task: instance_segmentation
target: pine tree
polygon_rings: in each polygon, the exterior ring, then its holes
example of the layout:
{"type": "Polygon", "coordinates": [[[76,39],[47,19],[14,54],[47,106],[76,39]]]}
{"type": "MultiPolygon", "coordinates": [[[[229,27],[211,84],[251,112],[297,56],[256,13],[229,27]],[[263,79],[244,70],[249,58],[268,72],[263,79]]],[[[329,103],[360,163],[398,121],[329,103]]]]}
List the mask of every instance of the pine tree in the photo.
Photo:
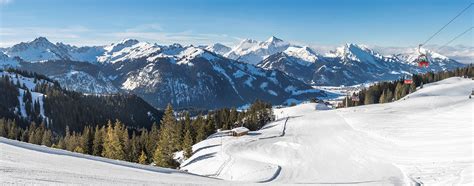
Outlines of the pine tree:
{"type": "Polygon", "coordinates": [[[205,138],[207,138],[207,136],[212,135],[214,132],[215,134],[216,129],[214,120],[212,117],[208,119],[206,125],[205,129],[206,133],[205,131],[206,135],[205,138]]]}
{"type": "Polygon", "coordinates": [[[394,94],[395,96],[394,95],[395,100],[398,100],[404,96],[402,96],[403,92],[402,94],[403,88],[403,86],[399,81],[396,86],[394,94]]]}
{"type": "Polygon", "coordinates": [[[122,145],[116,131],[114,129],[111,122],[109,121],[107,126],[106,133],[104,141],[102,156],[107,158],[114,159],[123,160],[124,158],[124,154],[122,145]]]}
{"type": "Polygon", "coordinates": [[[152,127],[149,133],[148,132],[148,137],[146,140],[145,148],[146,148],[147,157],[153,157],[159,140],[160,138],[160,132],[156,123],[153,123],[152,127]]]}
{"type": "Polygon", "coordinates": [[[99,126],[96,126],[95,129],[93,143],[93,147],[92,154],[96,156],[100,156],[102,155],[103,147],[103,141],[104,131],[104,127],[99,128],[99,126]]]}
{"type": "Polygon", "coordinates": [[[42,137],[42,141],[41,144],[46,146],[49,147],[52,145],[52,134],[51,130],[46,130],[43,135],[42,137]]]}
{"type": "Polygon", "coordinates": [[[123,149],[122,151],[124,152],[124,160],[131,161],[130,156],[130,152],[131,146],[129,138],[128,131],[125,127],[121,122],[117,120],[115,124],[115,131],[116,131],[123,149]]]}
{"type": "MultiPolygon", "coordinates": [[[[11,139],[17,140],[18,138],[18,134],[19,132],[15,121],[11,121],[9,122],[10,124],[10,129],[7,131],[9,131],[8,134],[8,138],[11,139]]],[[[8,124],[8,121],[7,122],[8,124]]]]}
{"type": "Polygon", "coordinates": [[[187,158],[191,157],[192,153],[193,153],[192,148],[193,143],[191,134],[190,130],[186,130],[184,137],[183,144],[183,149],[185,158],[187,158]]]}
{"type": "Polygon", "coordinates": [[[33,122],[32,121],[28,129],[28,141],[27,141],[28,143],[37,144],[37,142],[35,140],[37,139],[36,134],[36,124],[33,122]]]}
{"type": "Polygon", "coordinates": [[[379,99],[379,103],[387,103],[386,98],[387,96],[385,91],[384,89],[379,99]]]}
{"type": "MultiPolygon", "coordinates": [[[[74,130],[70,136],[66,138],[65,139],[66,150],[75,152],[79,152],[80,151],[76,151],[76,149],[79,145],[80,148],[80,140],[81,136],[80,133],[76,133],[74,130]]],[[[83,153],[84,152],[84,148],[83,150],[82,147],[80,152],[83,153]]]]}
{"type": "Polygon", "coordinates": [[[6,127],[6,123],[4,119],[0,119],[0,137],[7,137],[6,127]]]}
{"type": "Polygon", "coordinates": [[[135,162],[139,162],[140,152],[144,150],[141,147],[139,136],[138,138],[136,135],[134,130],[132,133],[132,136],[130,142],[130,147],[131,149],[129,153],[130,161],[135,162]]]}
{"type": "Polygon", "coordinates": [[[66,147],[65,142],[63,137],[60,137],[58,141],[57,145],[54,146],[59,149],[64,149],[62,150],[66,149],[66,147]]]}
{"type": "Polygon", "coordinates": [[[175,119],[173,110],[171,105],[169,104],[166,109],[163,117],[161,121],[160,130],[159,140],[153,158],[156,166],[172,168],[176,167],[177,165],[173,158],[173,154],[175,149],[175,145],[176,139],[172,138],[177,134],[172,134],[177,130],[174,130],[176,121],[175,119]]]}
{"type": "Polygon", "coordinates": [[[149,160],[152,159],[147,157],[151,157],[153,156],[148,156],[149,153],[150,155],[149,151],[151,151],[151,155],[152,154],[154,153],[154,150],[150,150],[147,147],[148,142],[149,144],[149,134],[147,129],[143,128],[140,131],[139,142],[141,150],[144,151],[147,158],[147,163],[150,163],[149,160]]]}
{"type": "Polygon", "coordinates": [[[409,93],[412,93],[416,91],[416,85],[414,84],[410,84],[409,91],[409,93]]]}
{"type": "Polygon", "coordinates": [[[387,89],[386,99],[385,97],[386,102],[392,102],[393,98],[393,92],[389,89],[387,89]]]}
{"type": "Polygon", "coordinates": [[[184,137],[184,122],[179,122],[175,121],[174,125],[172,129],[173,129],[173,138],[174,140],[173,145],[174,151],[176,151],[181,150],[182,146],[182,144],[184,137]]]}
{"type": "Polygon", "coordinates": [[[197,132],[195,140],[195,143],[197,143],[205,139],[206,139],[206,126],[204,122],[203,121],[202,116],[201,118],[200,114],[194,122],[194,128],[197,128],[197,132]]]}
{"type": "Polygon", "coordinates": [[[192,122],[190,118],[190,116],[188,112],[185,113],[184,122],[184,134],[186,131],[190,131],[190,135],[192,139],[194,139],[196,134],[193,128],[192,122]]]}
{"type": "Polygon", "coordinates": [[[69,127],[67,124],[65,130],[65,135],[63,140],[64,144],[63,148],[67,150],[70,150],[67,148],[71,145],[69,145],[71,136],[70,137],[70,132],[69,127]]]}
{"type": "Polygon", "coordinates": [[[74,152],[81,153],[85,153],[83,148],[80,146],[76,146],[73,151],[74,152]]]}
{"type": "Polygon", "coordinates": [[[80,145],[83,150],[84,153],[87,154],[92,154],[93,138],[93,136],[91,128],[89,126],[85,126],[87,127],[84,127],[82,135],[80,141],[80,145]]]}
{"type": "Polygon", "coordinates": [[[142,164],[146,164],[147,162],[147,157],[144,151],[141,151],[141,154],[139,158],[138,159],[138,163],[142,164]]]}
{"type": "Polygon", "coordinates": [[[228,126],[226,126],[222,129],[227,130],[228,130],[234,127],[234,125],[238,120],[238,113],[236,109],[234,108],[233,107],[230,111],[229,117],[229,121],[228,126]]]}
{"type": "Polygon", "coordinates": [[[374,102],[374,93],[373,91],[369,89],[366,93],[365,97],[364,104],[365,105],[373,104],[374,102]]]}

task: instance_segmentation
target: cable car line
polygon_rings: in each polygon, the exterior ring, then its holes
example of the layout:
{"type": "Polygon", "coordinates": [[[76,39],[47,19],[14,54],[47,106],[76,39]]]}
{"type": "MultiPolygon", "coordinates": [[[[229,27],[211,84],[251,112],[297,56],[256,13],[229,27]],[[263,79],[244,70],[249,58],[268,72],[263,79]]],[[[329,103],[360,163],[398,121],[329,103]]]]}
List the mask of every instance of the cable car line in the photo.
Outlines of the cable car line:
{"type": "Polygon", "coordinates": [[[427,43],[438,34],[451,23],[457,18],[470,8],[474,3],[472,3],[470,4],[459,13],[446,24],[442,27],[430,37],[422,44],[420,45],[425,45],[427,43]]]}
{"type": "Polygon", "coordinates": [[[438,50],[439,50],[445,47],[460,37],[472,30],[474,27],[471,27],[469,28],[455,37],[451,40],[437,49],[438,50]]]}
{"type": "MultiPolygon", "coordinates": [[[[436,32],[432,35],[423,43],[418,46],[418,51],[419,55],[416,60],[418,64],[419,67],[428,67],[430,64],[430,62],[426,53],[425,54],[421,52],[421,48],[424,44],[425,45],[432,39],[436,36],[450,24],[456,19],[469,9],[474,3],[471,3],[461,11],[447,23],[443,26],[436,32]]],[[[470,30],[469,28],[468,30],[470,30]]],[[[464,34],[463,32],[462,34],[464,34]]],[[[449,42],[448,43],[449,45],[449,42]]]]}

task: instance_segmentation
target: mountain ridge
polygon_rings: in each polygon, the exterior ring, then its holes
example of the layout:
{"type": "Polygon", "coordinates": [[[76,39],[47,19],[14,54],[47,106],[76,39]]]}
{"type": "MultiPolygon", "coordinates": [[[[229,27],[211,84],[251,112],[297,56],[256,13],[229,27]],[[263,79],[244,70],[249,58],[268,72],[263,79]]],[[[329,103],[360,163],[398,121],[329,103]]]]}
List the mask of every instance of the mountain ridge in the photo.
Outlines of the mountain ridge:
{"type": "Polygon", "coordinates": [[[258,41],[251,39],[242,40],[238,45],[232,48],[217,43],[209,46],[199,46],[174,44],[170,45],[153,44],[132,39],[127,39],[107,45],[78,47],[60,43],[53,44],[43,37],[38,38],[30,42],[24,42],[2,50],[4,54],[0,54],[0,68],[14,67],[47,75],[63,84],[67,89],[96,94],[127,92],[136,93],[156,107],[162,108],[168,103],[183,107],[195,106],[209,108],[213,108],[245,105],[257,99],[262,99],[277,104],[288,104],[316,97],[324,97],[329,95],[320,90],[312,90],[311,85],[351,85],[376,81],[393,80],[415,73],[448,70],[462,66],[453,60],[431,51],[426,51],[434,61],[428,69],[419,69],[414,61],[416,54],[397,54],[385,56],[366,46],[348,43],[326,54],[319,54],[310,47],[294,45],[273,36],[265,41],[258,41]],[[296,96],[291,90],[306,93],[296,96]],[[230,95],[227,99],[222,95],[230,95]]]}
{"type": "MultiPolygon", "coordinates": [[[[178,44],[164,46],[127,39],[120,42],[103,47],[105,55],[98,57],[96,62],[80,63],[68,57],[62,59],[54,54],[52,60],[45,60],[32,62],[24,61],[19,63],[18,68],[44,74],[61,83],[66,89],[95,94],[108,94],[120,92],[137,94],[157,108],[164,108],[168,103],[172,103],[176,108],[195,107],[205,108],[238,107],[251,103],[257,99],[265,100],[274,104],[288,104],[301,102],[311,98],[332,96],[321,90],[315,90],[310,86],[279,71],[262,69],[253,65],[236,61],[210,51],[204,48],[191,45],[185,46],[178,44]]],[[[46,40],[40,39],[47,44],[41,46],[57,47],[46,40]]],[[[64,48],[68,45],[60,44],[64,48]]],[[[88,48],[84,51],[89,52],[90,48],[88,48]]]]}

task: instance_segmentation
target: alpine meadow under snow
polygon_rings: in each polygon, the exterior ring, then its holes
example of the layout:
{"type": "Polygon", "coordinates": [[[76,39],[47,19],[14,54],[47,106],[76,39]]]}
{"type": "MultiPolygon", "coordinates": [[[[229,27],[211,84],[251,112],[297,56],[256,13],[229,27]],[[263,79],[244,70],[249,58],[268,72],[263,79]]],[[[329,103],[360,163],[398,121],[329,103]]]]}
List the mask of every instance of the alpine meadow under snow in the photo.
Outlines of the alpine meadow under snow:
{"type": "Polygon", "coordinates": [[[474,86],[474,81],[470,79],[456,77],[425,85],[421,89],[396,102],[331,110],[319,103],[308,103],[286,108],[274,109],[277,119],[258,130],[241,137],[232,137],[219,132],[193,146],[194,155],[181,164],[181,171],[154,167],[78,154],[0,138],[0,182],[4,184],[84,184],[88,185],[107,184],[123,185],[140,184],[192,184],[209,185],[266,183],[271,184],[303,184],[356,185],[413,185],[417,183],[425,185],[472,185],[474,169],[473,142],[473,100],[467,98],[474,86]],[[194,175],[196,174],[213,177],[217,179],[194,175]]]}

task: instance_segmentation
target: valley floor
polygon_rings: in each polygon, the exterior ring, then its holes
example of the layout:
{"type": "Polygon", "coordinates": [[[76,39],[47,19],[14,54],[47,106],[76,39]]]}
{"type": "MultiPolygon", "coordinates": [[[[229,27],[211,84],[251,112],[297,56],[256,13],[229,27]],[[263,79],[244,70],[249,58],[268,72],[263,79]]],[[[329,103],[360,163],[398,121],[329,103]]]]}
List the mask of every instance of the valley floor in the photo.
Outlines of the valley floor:
{"type": "Polygon", "coordinates": [[[44,184],[127,185],[143,184],[148,185],[166,184],[239,185],[243,183],[291,184],[354,185],[410,185],[417,182],[427,185],[473,185],[474,162],[473,151],[474,134],[473,125],[473,107],[474,99],[467,99],[474,86],[474,80],[458,78],[451,78],[436,83],[428,84],[422,89],[394,103],[363,106],[336,110],[326,110],[324,106],[313,104],[304,104],[288,108],[276,109],[277,121],[270,123],[262,129],[241,137],[230,137],[217,133],[193,147],[195,154],[183,163],[181,171],[148,166],[79,154],[0,138],[0,185],[19,184],[44,184]]]}

